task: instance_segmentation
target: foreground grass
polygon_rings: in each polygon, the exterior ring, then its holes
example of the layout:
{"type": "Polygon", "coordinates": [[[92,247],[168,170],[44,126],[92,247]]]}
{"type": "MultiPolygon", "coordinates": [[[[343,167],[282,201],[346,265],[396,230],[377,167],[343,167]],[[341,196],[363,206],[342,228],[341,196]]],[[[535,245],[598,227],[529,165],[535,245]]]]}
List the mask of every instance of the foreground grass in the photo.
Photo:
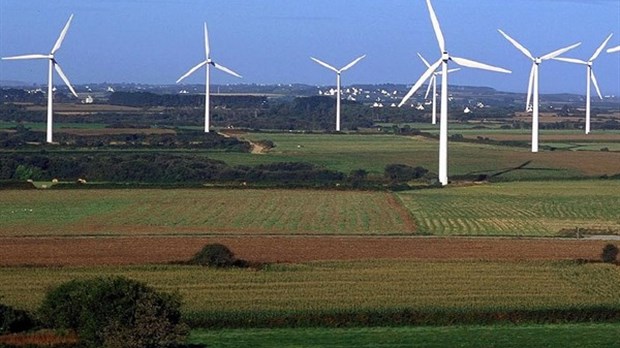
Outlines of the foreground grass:
{"type": "Polygon", "coordinates": [[[255,329],[210,331],[206,330],[193,330],[188,342],[196,344],[205,344],[212,348],[239,347],[338,347],[342,348],[351,347],[460,347],[464,348],[495,347],[511,348],[532,347],[560,347],[589,348],[616,347],[620,339],[620,324],[579,324],[575,325],[535,325],[511,326],[440,327],[367,328],[337,329],[314,328],[304,329],[255,329]]]}
{"type": "Polygon", "coordinates": [[[427,190],[399,193],[404,205],[413,213],[418,227],[418,232],[436,235],[492,235],[515,236],[559,236],[563,229],[574,229],[578,228],[598,231],[598,233],[620,233],[620,181],[616,180],[582,181],[517,182],[465,187],[454,187],[441,190],[427,190]]]}
{"type": "Polygon", "coordinates": [[[274,313],[385,310],[408,308],[416,310],[524,310],[589,306],[620,306],[620,267],[603,264],[578,264],[574,262],[493,262],[471,261],[458,262],[380,261],[320,262],[304,264],[283,264],[270,266],[260,271],[248,269],[215,270],[194,266],[167,265],[153,266],[53,268],[15,267],[0,268],[0,296],[4,303],[31,310],[36,309],[49,288],[71,279],[81,279],[102,276],[119,275],[139,280],[165,291],[178,291],[184,299],[184,313],[245,318],[270,316],[274,313]]]}

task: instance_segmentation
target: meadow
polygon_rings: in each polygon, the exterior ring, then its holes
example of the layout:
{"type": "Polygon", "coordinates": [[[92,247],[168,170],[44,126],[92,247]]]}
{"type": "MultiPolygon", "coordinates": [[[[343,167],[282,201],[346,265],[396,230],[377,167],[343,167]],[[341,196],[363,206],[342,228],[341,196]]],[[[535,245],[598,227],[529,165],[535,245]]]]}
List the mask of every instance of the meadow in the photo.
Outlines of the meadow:
{"type": "Polygon", "coordinates": [[[367,347],[392,348],[425,347],[454,347],[456,341],[461,348],[499,347],[506,348],[516,348],[527,347],[534,348],[553,347],[576,348],[589,348],[612,347],[617,344],[620,336],[620,326],[616,324],[566,324],[560,325],[481,326],[433,327],[367,328],[328,328],[224,330],[211,331],[205,330],[194,330],[188,341],[195,344],[206,344],[210,347],[217,348],[237,347],[241,346],[261,348],[274,347],[290,348],[297,347],[338,347],[342,348],[367,347]]]}

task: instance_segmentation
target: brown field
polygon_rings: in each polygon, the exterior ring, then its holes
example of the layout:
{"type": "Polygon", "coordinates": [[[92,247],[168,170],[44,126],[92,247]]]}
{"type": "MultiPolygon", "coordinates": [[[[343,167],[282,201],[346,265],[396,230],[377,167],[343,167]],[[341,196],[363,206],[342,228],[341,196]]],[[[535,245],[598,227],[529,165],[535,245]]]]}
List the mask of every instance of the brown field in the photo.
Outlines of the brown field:
{"type": "Polygon", "coordinates": [[[602,248],[608,242],[596,240],[471,238],[367,237],[324,237],[241,236],[237,237],[150,237],[82,238],[0,238],[0,266],[82,266],[105,265],[134,265],[156,263],[166,263],[187,260],[203,246],[209,243],[221,243],[231,248],[237,257],[251,261],[292,263],[333,260],[357,260],[380,259],[433,261],[456,260],[514,261],[539,260],[599,259],[602,248]]]}
{"type": "MultiPolygon", "coordinates": [[[[612,134],[608,133],[602,134],[598,134],[594,133],[586,135],[585,133],[573,134],[543,134],[545,133],[539,135],[539,141],[544,142],[578,141],[587,142],[620,142],[620,134],[612,134]]],[[[492,134],[486,133],[482,130],[479,135],[491,139],[499,141],[531,141],[531,133],[523,134],[506,133],[492,134]]],[[[475,139],[479,134],[467,134],[466,137],[475,139]]]]}
{"type": "Polygon", "coordinates": [[[547,151],[536,153],[526,152],[528,151],[518,152],[514,151],[510,155],[511,160],[523,163],[529,161],[533,161],[528,167],[567,168],[574,169],[585,175],[591,176],[620,173],[620,153],[616,152],[578,151],[547,151]]]}

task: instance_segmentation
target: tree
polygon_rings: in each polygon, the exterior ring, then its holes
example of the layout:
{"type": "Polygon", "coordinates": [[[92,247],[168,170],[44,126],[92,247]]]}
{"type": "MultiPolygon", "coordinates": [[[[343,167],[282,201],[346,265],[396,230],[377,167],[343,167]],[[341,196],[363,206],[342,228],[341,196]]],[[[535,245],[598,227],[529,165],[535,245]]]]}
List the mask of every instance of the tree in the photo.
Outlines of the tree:
{"type": "Polygon", "coordinates": [[[75,330],[85,347],[128,348],[148,348],[173,347],[183,342],[187,336],[188,328],[181,321],[180,307],[181,303],[179,296],[160,292],[140,282],[122,277],[110,277],[85,280],[73,280],[60,285],[46,294],[39,311],[43,323],[51,328],[75,330]]]}
{"type": "Polygon", "coordinates": [[[616,261],[619,251],[618,247],[613,244],[607,244],[603,249],[601,256],[603,262],[608,263],[613,263],[616,261]]]}

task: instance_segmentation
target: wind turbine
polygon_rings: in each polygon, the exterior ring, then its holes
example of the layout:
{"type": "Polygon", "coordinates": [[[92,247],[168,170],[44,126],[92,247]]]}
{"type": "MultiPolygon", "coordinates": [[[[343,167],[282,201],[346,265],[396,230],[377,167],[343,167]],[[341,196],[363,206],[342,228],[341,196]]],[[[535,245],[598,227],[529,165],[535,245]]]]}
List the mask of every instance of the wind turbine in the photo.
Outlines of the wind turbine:
{"type": "Polygon", "coordinates": [[[608,49],[607,52],[608,53],[620,52],[620,45],[612,48],[610,48],[608,49]]]}
{"type": "MultiPolygon", "coordinates": [[[[437,75],[441,75],[441,71],[435,71],[429,81],[426,93],[424,98],[427,99],[429,94],[432,86],[433,93],[432,108],[432,124],[435,125],[437,117],[436,118],[437,112],[436,102],[437,98],[437,75]]],[[[429,69],[431,65],[419,52],[418,54],[419,57],[429,69]]],[[[460,70],[460,68],[453,69],[449,69],[447,73],[455,72],[460,70]]]]}
{"type": "Polygon", "coordinates": [[[448,120],[447,116],[448,106],[448,62],[452,61],[461,66],[506,73],[510,73],[510,71],[505,69],[473,61],[468,59],[452,56],[447,52],[444,38],[438,20],[431,4],[430,0],[426,0],[429,11],[431,20],[438,43],[441,54],[441,58],[431,65],[415,84],[403,99],[399,105],[400,108],[431,76],[441,66],[442,81],[441,90],[440,130],[439,159],[439,181],[444,186],[448,184],[448,150],[448,120]]]}
{"type": "Polygon", "coordinates": [[[73,17],[72,13],[51,51],[49,54],[32,54],[7,57],[3,57],[2,60],[17,60],[40,59],[46,59],[49,61],[48,78],[48,97],[47,118],[46,143],[52,143],[53,141],[53,70],[55,70],[75,97],[79,97],[78,96],[55,58],[55,54],[60,48],[68,30],[73,17]]]}
{"type": "Polygon", "coordinates": [[[592,68],[594,60],[596,60],[607,44],[611,38],[613,34],[610,34],[604,42],[599,47],[588,61],[578,60],[580,59],[557,57],[553,59],[570,63],[585,65],[587,72],[586,104],[586,118],[585,133],[588,134],[590,133],[591,108],[591,85],[593,84],[600,99],[603,99],[594,73],[592,68]]]}
{"type": "Polygon", "coordinates": [[[337,73],[337,91],[336,112],[336,131],[340,131],[340,125],[341,111],[340,113],[341,105],[341,73],[351,68],[361,60],[367,56],[364,55],[357,58],[342,68],[338,69],[318,59],[311,57],[310,58],[317,63],[337,73]]]}
{"type": "Polygon", "coordinates": [[[539,57],[534,57],[525,47],[502,31],[501,28],[497,30],[512,44],[527,57],[533,62],[530,74],[526,106],[526,111],[529,111],[530,103],[533,94],[533,102],[532,109],[533,113],[532,126],[532,152],[538,152],[539,106],[539,66],[543,61],[555,58],[564,53],[580,45],[580,42],[564,48],[560,49],[539,57]]]}
{"type": "Polygon", "coordinates": [[[227,73],[239,78],[243,77],[232,70],[214,62],[211,58],[210,53],[210,48],[208,36],[208,31],[206,21],[204,25],[205,53],[206,59],[202,62],[192,68],[185,74],[178,79],[175,83],[178,83],[202,67],[206,65],[205,107],[205,133],[209,133],[210,127],[210,66],[227,73]]]}

